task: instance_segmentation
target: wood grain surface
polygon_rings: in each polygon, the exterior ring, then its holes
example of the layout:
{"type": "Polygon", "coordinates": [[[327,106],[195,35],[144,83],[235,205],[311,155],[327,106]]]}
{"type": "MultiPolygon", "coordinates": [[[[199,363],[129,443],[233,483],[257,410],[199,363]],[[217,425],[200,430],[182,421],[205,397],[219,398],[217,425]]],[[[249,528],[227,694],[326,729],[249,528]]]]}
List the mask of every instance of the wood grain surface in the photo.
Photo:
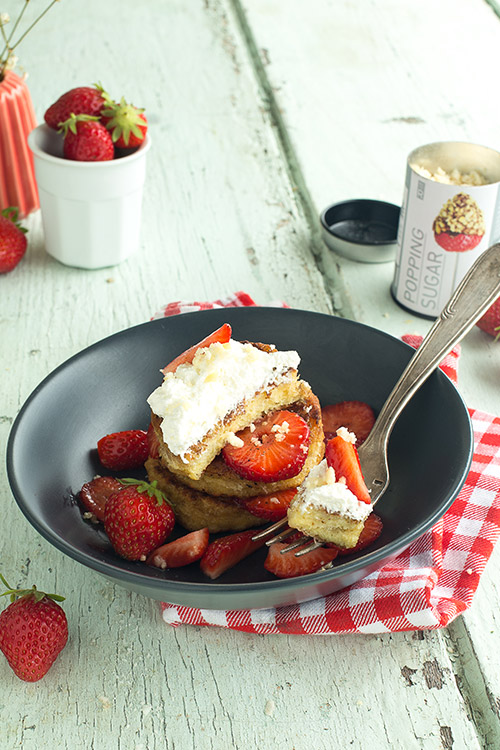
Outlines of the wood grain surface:
{"type": "MultiPolygon", "coordinates": [[[[11,424],[27,396],[51,370],[84,347],[112,333],[145,321],[169,300],[213,300],[242,288],[261,304],[280,299],[295,307],[351,317],[393,334],[425,333],[431,323],[401,310],[390,297],[393,264],[359,264],[328,252],[319,235],[318,213],[330,203],[352,197],[371,197],[401,203],[407,153],[420,144],[436,140],[466,140],[500,148],[500,107],[496,93],[500,56],[500,18],[484,0],[363,0],[146,0],[65,0],[54,7],[19,50],[39,122],[48,106],[67,89],[100,81],[111,92],[146,108],[152,140],[144,198],[140,252],[119,266],[88,272],[60,265],[45,252],[39,212],[28,217],[29,249],[18,269],[0,279],[0,344],[3,390],[0,418],[1,444],[5,447],[11,424]]],[[[61,554],[34,531],[15,505],[3,465],[0,474],[0,569],[10,582],[63,593],[70,631],[69,643],[41,683],[24,684],[0,661],[1,749],[121,750],[326,749],[493,750],[500,747],[500,722],[498,549],[489,563],[470,611],[443,631],[376,636],[255,636],[215,628],[169,627],[162,622],[158,604],[115,586],[61,554]]],[[[500,415],[500,347],[477,328],[463,342],[459,386],[467,404],[500,415]]],[[[13,15],[20,2],[4,0],[1,9],[13,15]]]]}

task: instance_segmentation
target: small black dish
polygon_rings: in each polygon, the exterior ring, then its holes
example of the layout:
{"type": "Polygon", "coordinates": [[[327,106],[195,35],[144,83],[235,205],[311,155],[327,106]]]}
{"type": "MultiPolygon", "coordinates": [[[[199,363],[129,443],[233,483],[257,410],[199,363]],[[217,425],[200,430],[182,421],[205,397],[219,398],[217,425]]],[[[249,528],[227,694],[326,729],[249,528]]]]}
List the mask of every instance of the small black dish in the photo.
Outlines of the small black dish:
{"type": "Polygon", "coordinates": [[[394,204],[376,200],[366,199],[358,199],[340,202],[327,207],[320,216],[323,238],[328,247],[335,252],[352,260],[368,263],[379,263],[393,261],[396,255],[397,235],[400,213],[400,207],[394,204]]]}

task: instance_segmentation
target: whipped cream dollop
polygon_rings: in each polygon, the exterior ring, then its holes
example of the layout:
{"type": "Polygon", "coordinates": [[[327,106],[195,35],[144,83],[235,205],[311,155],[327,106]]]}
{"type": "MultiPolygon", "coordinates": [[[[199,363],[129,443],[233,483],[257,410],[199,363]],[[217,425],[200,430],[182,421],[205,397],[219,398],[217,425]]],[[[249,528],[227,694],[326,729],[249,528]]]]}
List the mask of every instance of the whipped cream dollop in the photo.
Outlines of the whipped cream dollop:
{"type": "Polygon", "coordinates": [[[342,515],[357,521],[365,520],[372,511],[372,505],[363,501],[359,501],[355,494],[349,489],[344,481],[337,481],[334,469],[328,466],[326,459],[323,459],[318,465],[314,467],[304,481],[299,487],[296,496],[292,502],[300,505],[320,508],[330,513],[342,515]]]}
{"type": "Polygon", "coordinates": [[[163,438],[170,451],[185,460],[185,454],[215,426],[242,403],[270,385],[275,385],[292,380],[301,359],[296,351],[263,351],[248,343],[242,343],[232,339],[225,344],[217,343],[198,349],[191,363],[178,366],[175,372],[167,373],[162,384],[146,399],[154,414],[162,418],[161,427],[163,438]]]}

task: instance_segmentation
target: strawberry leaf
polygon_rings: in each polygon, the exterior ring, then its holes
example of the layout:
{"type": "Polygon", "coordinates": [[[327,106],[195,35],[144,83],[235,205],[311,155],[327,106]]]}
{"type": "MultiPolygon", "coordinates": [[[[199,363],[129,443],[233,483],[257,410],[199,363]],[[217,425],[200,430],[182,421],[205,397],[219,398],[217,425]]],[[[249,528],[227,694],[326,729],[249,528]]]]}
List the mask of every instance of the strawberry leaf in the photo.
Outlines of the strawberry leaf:
{"type": "Polygon", "coordinates": [[[139,494],[146,494],[150,497],[154,497],[159,506],[165,503],[170,505],[165,495],[157,486],[157,479],[150,483],[149,483],[144,480],[140,480],[132,478],[122,478],[117,481],[126,486],[134,486],[139,494]]]}
{"type": "Polygon", "coordinates": [[[6,586],[7,590],[1,593],[0,596],[10,596],[10,601],[13,602],[19,598],[33,596],[36,602],[40,601],[45,597],[58,602],[64,601],[65,597],[55,594],[49,594],[42,591],[39,591],[35,585],[30,589],[15,589],[10,586],[2,574],[0,574],[0,581],[6,586]]]}
{"type": "Polygon", "coordinates": [[[17,228],[21,230],[23,233],[27,233],[28,230],[22,226],[18,219],[19,215],[19,208],[11,206],[6,208],[1,211],[1,215],[6,218],[13,222],[17,228]]]}

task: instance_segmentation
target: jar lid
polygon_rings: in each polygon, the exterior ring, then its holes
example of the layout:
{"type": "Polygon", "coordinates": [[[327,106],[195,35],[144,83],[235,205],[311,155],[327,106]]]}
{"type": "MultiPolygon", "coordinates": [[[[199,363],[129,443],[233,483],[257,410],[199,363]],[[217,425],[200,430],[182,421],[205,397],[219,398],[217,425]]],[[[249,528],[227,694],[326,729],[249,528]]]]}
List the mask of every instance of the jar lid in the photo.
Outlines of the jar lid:
{"type": "Polygon", "coordinates": [[[321,213],[320,217],[323,239],[330,249],[342,256],[359,262],[374,263],[393,261],[396,255],[398,226],[400,214],[400,207],[394,204],[376,200],[366,199],[355,199],[336,203],[329,206],[321,213]]]}

